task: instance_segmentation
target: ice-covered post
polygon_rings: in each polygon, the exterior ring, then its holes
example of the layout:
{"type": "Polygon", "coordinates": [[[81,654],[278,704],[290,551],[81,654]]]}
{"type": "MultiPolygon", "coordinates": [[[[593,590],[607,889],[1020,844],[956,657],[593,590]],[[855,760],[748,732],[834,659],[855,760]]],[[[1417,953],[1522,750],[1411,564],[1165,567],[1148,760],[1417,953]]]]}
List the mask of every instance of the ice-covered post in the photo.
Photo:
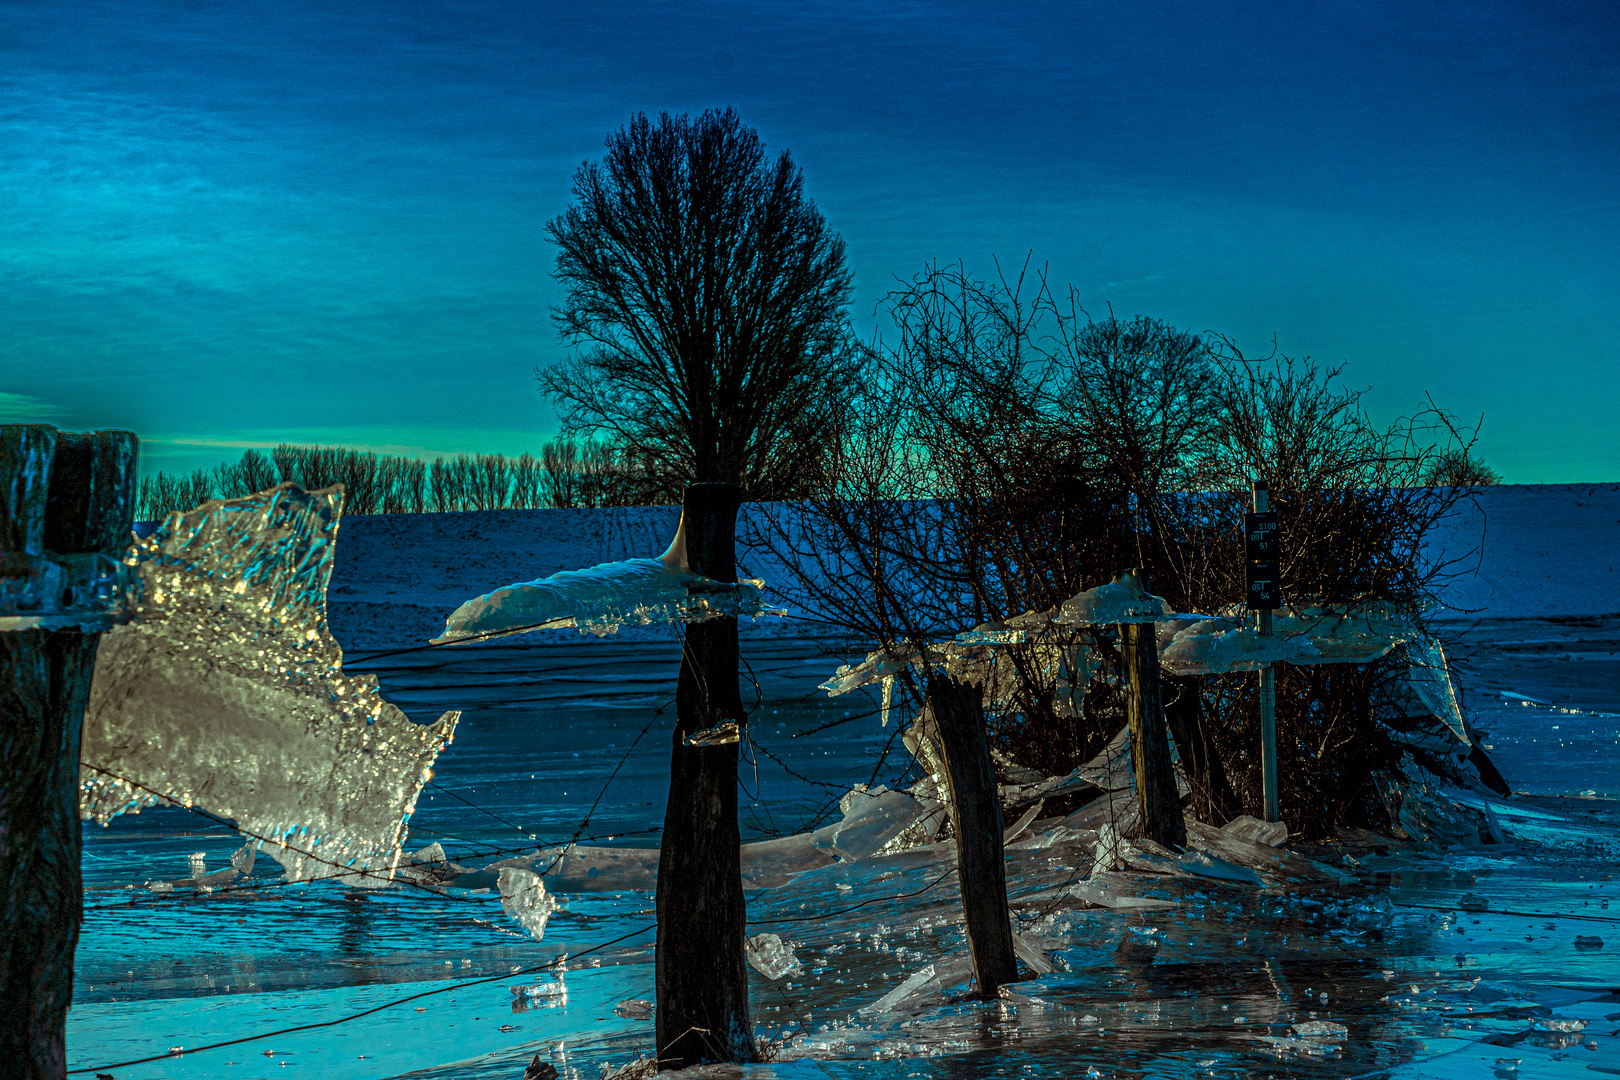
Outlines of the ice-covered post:
{"type": "MultiPolygon", "coordinates": [[[[1161,689],[1154,623],[1122,623],[1118,624],[1127,694],[1127,711],[1136,791],[1144,835],[1173,850],[1181,850],[1186,845],[1186,830],[1172,765],[1161,689]]],[[[1120,573],[1115,580],[1144,594],[1150,593],[1151,582],[1147,570],[1132,569],[1120,573]]]]}
{"type": "Polygon", "coordinates": [[[95,626],[83,586],[98,572],[86,555],[120,556],[129,543],[134,513],[136,438],[129,432],[62,433],[43,425],[0,426],[0,623],[9,632],[0,632],[0,1057],[5,1075],[32,1080],[65,1076],[65,1020],[72,996],[73,959],[82,916],[81,841],[78,801],[80,734],[100,634],[62,623],[78,617],[95,626]]]}
{"type": "MultiPolygon", "coordinates": [[[[738,675],[738,634],[735,616],[686,625],[677,692],[671,775],[657,882],[656,1005],[657,1056],[660,1069],[679,1068],[703,1062],[757,1060],[749,1012],[745,951],[745,904],[740,871],[740,835],[737,818],[738,742],[690,746],[688,736],[730,722],[745,726],[738,675]]],[[[681,527],[688,567],[695,573],[720,582],[735,581],[735,531],[741,491],[734,484],[700,483],[686,488],[681,527]]]]}
{"type": "MultiPolygon", "coordinates": [[[[1252,495],[1252,512],[1245,515],[1246,559],[1246,603],[1248,608],[1257,611],[1257,634],[1269,638],[1273,632],[1273,611],[1279,603],[1278,528],[1277,513],[1269,508],[1269,490],[1266,481],[1254,481],[1252,495]]],[[[1273,664],[1265,663],[1259,669],[1259,684],[1264,813],[1266,822],[1279,821],[1277,730],[1275,718],[1275,672],[1273,664]]]]}
{"type": "Polygon", "coordinates": [[[994,999],[1000,986],[1018,980],[1008,906],[1003,843],[1003,824],[995,774],[986,738],[982,698],[979,688],[933,671],[927,679],[928,700],[940,737],[950,791],[950,807],[958,854],[958,875],[968,943],[980,996],[994,999]]]}

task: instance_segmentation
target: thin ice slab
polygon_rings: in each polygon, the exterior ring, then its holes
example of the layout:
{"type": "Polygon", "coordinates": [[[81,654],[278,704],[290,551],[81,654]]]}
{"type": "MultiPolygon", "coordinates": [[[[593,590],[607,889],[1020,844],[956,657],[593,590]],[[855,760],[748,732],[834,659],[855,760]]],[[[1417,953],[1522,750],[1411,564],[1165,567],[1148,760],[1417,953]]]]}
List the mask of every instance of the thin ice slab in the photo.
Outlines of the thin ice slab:
{"type": "Polygon", "coordinates": [[[392,868],[406,835],[406,824],[437,755],[452,739],[459,712],[446,712],[435,724],[416,724],[377,694],[375,676],[344,676],[341,649],[326,627],[325,596],[341,512],[342,487],[313,492],[287,484],[246,498],[211,501],[188,513],[175,512],[150,538],[136,542],[126,556],[142,594],[134,622],[103,634],[82,733],[80,816],[105,824],[117,815],[160,803],[195,807],[234,821],[244,834],[265,839],[292,879],[326,878],[350,869],[392,868]]]}

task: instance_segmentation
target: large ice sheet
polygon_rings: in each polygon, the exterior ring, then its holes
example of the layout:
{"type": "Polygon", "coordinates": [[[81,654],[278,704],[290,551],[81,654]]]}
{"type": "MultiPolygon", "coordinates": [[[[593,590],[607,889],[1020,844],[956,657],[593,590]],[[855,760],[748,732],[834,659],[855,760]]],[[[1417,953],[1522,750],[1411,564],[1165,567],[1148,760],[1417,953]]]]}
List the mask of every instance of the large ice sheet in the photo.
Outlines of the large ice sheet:
{"type": "Polygon", "coordinates": [[[563,571],[536,580],[508,585],[461,604],[449,617],[444,631],[434,643],[526,632],[546,628],[576,627],[580,632],[603,636],[615,633],[622,626],[677,622],[696,622],[727,616],[758,616],[767,613],[760,581],[719,582],[691,572],[685,560],[684,519],[670,548],[659,558],[639,558],[603,563],[586,569],[563,571]]]}
{"type": "Polygon", "coordinates": [[[287,484],[246,498],[211,501],[188,513],[173,512],[152,537],[135,542],[126,557],[142,591],[136,621],[104,634],[83,725],[80,816],[105,824],[116,815],[168,801],[233,819],[243,832],[275,841],[265,849],[296,879],[328,877],[347,869],[393,868],[406,835],[406,824],[438,753],[451,741],[459,713],[447,712],[435,724],[416,724],[377,694],[375,676],[344,676],[341,650],[325,625],[325,594],[341,512],[342,486],[311,492],[287,484]]]}

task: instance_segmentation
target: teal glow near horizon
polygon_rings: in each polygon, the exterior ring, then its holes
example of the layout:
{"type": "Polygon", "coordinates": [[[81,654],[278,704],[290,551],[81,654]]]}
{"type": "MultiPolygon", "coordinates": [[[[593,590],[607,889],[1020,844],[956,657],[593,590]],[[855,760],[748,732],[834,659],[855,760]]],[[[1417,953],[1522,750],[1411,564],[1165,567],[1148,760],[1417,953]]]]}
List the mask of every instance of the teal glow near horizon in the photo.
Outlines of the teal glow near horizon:
{"type": "Polygon", "coordinates": [[[542,226],[568,206],[572,172],[633,114],[735,105],[773,150],[791,148],[822,211],[847,242],[857,290],[852,316],[867,336],[880,297],[927,262],[962,262],[982,277],[1031,262],[1093,312],[1153,315],[1197,332],[1224,332],[1253,354],[1279,349],[1338,366],[1381,421],[1437,403],[1480,430],[1479,453],[1511,483],[1620,480],[1620,264],[1620,26],[1605,6],[1240,5],[1220,8],[1034,2],[986,14],[981,4],[347,4],[132,0],[122,3],[0,2],[0,420],[133,429],[143,437],[142,471],[192,469],[286,440],[426,455],[536,449],[557,427],[532,370],[564,355],[547,310],[560,299],[542,226]]]}

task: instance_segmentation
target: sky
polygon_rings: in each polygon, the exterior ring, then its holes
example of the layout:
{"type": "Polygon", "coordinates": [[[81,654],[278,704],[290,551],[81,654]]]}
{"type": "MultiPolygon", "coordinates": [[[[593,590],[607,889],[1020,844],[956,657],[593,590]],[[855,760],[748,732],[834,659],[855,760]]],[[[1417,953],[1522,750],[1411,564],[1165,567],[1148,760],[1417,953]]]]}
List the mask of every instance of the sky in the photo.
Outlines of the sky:
{"type": "Polygon", "coordinates": [[[286,440],[418,455],[536,450],[558,427],[533,372],[568,355],[549,313],[562,300],[543,226],[569,206],[573,172],[634,115],[734,106],[773,152],[789,149],[824,216],[845,239],[856,288],[850,316],[865,337],[878,328],[877,302],[928,262],[960,262],[981,277],[1028,260],[1093,313],[1147,314],[1199,333],[1226,333],[1249,353],[1283,352],[1338,366],[1380,422],[1437,404],[1480,432],[1477,452],[1511,484],[1620,481],[1620,20],[1606,3],[1194,3],[772,2],[414,3],[409,0],[0,0],[0,422],[127,428],[141,435],[143,474],[208,466],[286,440]]]}

